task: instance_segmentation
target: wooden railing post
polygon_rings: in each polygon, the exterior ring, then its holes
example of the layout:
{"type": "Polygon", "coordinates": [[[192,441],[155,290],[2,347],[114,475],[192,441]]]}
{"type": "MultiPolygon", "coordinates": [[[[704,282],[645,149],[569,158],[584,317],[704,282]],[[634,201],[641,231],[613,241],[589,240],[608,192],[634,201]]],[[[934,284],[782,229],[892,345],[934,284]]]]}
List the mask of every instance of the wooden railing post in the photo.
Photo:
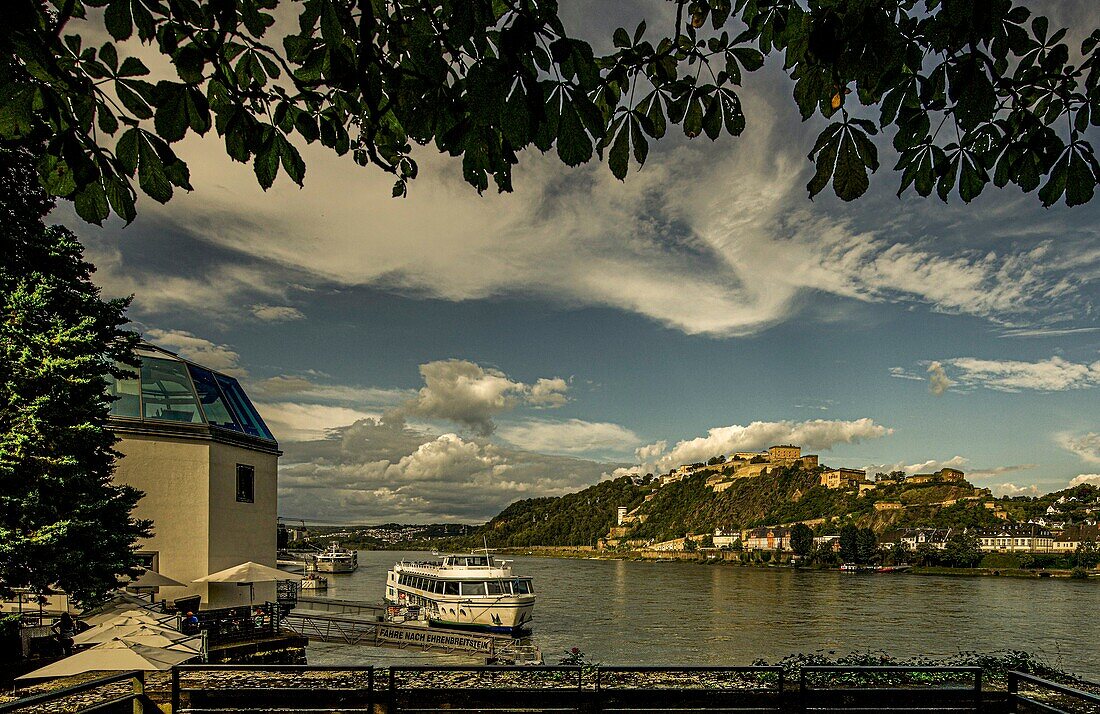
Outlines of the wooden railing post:
{"type": "Polygon", "coordinates": [[[1007,674],[1008,704],[1009,712],[1018,712],[1019,688],[1019,679],[1015,671],[1010,670],[1007,674]]]}
{"type": "Polygon", "coordinates": [[[144,710],[145,706],[145,675],[143,671],[138,670],[133,673],[132,684],[133,695],[132,704],[132,710],[133,714],[145,714],[144,710]]]}

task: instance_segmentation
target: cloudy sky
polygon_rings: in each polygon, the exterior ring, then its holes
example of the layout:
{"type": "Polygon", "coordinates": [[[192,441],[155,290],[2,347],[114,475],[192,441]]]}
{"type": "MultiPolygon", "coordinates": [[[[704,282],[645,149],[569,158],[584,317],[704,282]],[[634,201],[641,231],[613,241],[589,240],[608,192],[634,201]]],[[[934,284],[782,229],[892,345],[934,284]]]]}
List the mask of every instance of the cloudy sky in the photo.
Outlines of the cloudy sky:
{"type": "MultiPolygon", "coordinates": [[[[459,163],[424,149],[408,199],[391,200],[389,177],[303,145],[308,168],[304,190],[281,177],[265,195],[248,167],[228,161],[218,138],[189,139],[179,145],[197,189],[162,206],[143,199],[133,225],[82,226],[64,206],[56,214],[82,237],[107,295],[137,294],[130,315],[149,340],[241,377],[284,449],[280,479],[282,515],[330,521],[474,521],[487,518],[514,499],[573,491],[623,468],[661,469],[723,453],[792,440],[834,465],[915,471],[953,464],[998,493],[1041,493],[1100,475],[1100,200],[1077,209],[1041,209],[1036,196],[991,187],[972,204],[895,196],[899,177],[883,168],[865,199],[847,205],[824,193],[811,203],[803,190],[813,170],[805,157],[822,123],[800,123],[788,81],[773,57],[741,92],[750,126],[741,139],[665,138],[642,170],[619,183],[601,163],[571,171],[534,150],[521,156],[513,194],[479,196],[462,180],[459,163]]],[[[620,24],[671,22],[662,3],[564,2],[567,25],[596,41],[620,24]]],[[[1055,5],[1056,20],[1087,26],[1090,0],[1055,5]]]]}

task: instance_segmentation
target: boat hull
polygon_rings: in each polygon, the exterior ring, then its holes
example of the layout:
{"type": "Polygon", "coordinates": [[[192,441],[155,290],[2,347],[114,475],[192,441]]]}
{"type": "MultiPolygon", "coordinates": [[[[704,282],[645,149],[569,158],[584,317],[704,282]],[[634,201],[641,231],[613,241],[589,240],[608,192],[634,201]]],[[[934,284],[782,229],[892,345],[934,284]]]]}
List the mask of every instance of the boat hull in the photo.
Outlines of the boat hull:
{"type": "Polygon", "coordinates": [[[337,573],[337,574],[354,572],[357,568],[356,563],[336,563],[328,561],[318,561],[314,568],[316,572],[337,573]]]}

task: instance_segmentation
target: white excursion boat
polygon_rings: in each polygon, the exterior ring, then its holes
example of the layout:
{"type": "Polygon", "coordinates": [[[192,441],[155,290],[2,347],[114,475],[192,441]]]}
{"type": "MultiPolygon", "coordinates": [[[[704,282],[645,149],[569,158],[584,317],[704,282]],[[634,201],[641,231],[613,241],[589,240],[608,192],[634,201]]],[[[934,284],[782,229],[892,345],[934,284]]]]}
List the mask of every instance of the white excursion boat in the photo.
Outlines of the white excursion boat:
{"type": "Polygon", "coordinates": [[[318,572],[343,573],[353,572],[358,568],[357,552],[341,549],[336,542],[331,542],[329,548],[313,556],[312,569],[318,572]]]}
{"type": "Polygon", "coordinates": [[[531,578],[513,575],[510,561],[498,560],[487,552],[480,554],[443,555],[441,561],[419,562],[400,561],[387,573],[386,600],[392,607],[420,607],[430,624],[445,627],[483,630],[513,634],[528,628],[532,620],[535,597],[531,578]]]}

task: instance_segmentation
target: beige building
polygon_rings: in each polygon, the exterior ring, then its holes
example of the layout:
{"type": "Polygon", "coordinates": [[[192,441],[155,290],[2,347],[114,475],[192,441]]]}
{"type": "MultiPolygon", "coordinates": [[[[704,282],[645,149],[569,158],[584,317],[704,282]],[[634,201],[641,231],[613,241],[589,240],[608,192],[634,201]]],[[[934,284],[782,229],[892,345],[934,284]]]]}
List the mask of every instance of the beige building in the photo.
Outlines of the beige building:
{"type": "Polygon", "coordinates": [[[115,448],[121,453],[114,479],[145,492],[133,515],[154,522],[154,536],[141,542],[139,553],[149,568],[189,586],[162,588],[158,596],[169,600],[195,594],[201,595],[204,607],[223,607],[275,599],[275,584],[257,584],[252,589],[231,584],[191,584],[195,579],[250,560],[272,567],[276,565],[277,474],[278,444],[235,378],[205,368],[152,345],[141,344],[136,352],[142,364],[130,379],[114,380],[109,389],[113,397],[109,426],[120,440],[115,448]]]}
{"type": "Polygon", "coordinates": [[[1052,533],[1045,528],[1032,524],[1020,525],[982,531],[979,535],[980,544],[983,551],[996,552],[1050,552],[1054,550],[1055,539],[1052,533]]]}
{"type": "Polygon", "coordinates": [[[964,472],[951,468],[944,468],[939,471],[929,474],[915,474],[906,478],[906,483],[911,484],[920,484],[938,482],[944,482],[955,483],[963,481],[965,476],[964,472]]]}
{"type": "Polygon", "coordinates": [[[866,481],[866,472],[862,470],[842,468],[836,469],[827,469],[821,473],[820,480],[820,485],[830,489],[853,488],[866,481]]]}
{"type": "Polygon", "coordinates": [[[769,447],[768,452],[767,451],[769,460],[774,463],[793,462],[799,460],[801,456],[801,448],[793,445],[776,445],[769,447]]]}

